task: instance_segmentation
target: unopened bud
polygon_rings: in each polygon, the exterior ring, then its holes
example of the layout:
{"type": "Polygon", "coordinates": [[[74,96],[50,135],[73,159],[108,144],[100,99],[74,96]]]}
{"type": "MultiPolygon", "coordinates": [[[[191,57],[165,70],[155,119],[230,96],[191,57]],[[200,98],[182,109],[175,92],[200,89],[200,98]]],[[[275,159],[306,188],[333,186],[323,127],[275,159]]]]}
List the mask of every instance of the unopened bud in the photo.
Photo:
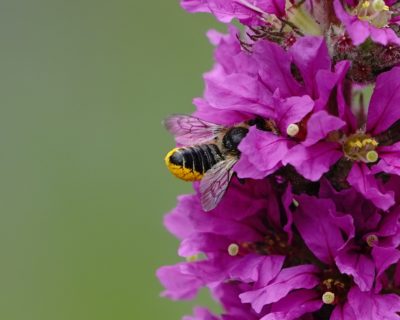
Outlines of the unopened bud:
{"type": "Polygon", "coordinates": [[[239,246],[237,244],[233,243],[231,244],[230,244],[228,248],[228,252],[230,256],[236,256],[239,252],[239,246]]]}
{"type": "Polygon", "coordinates": [[[368,246],[372,247],[376,246],[379,241],[379,239],[376,234],[371,234],[366,237],[366,242],[368,245],[368,246]]]}
{"type": "Polygon", "coordinates": [[[197,255],[191,255],[193,256],[186,257],[186,261],[189,262],[194,262],[198,260],[199,256],[197,255]]]}
{"type": "Polygon", "coordinates": [[[379,157],[378,153],[374,150],[372,150],[368,152],[367,151],[366,158],[369,163],[373,163],[377,161],[379,157]]]}
{"type": "Polygon", "coordinates": [[[323,303],[329,305],[333,304],[335,300],[335,294],[332,292],[328,291],[323,294],[322,299],[323,303]]]}
{"type": "Polygon", "coordinates": [[[286,132],[288,136],[293,137],[297,135],[299,133],[300,129],[298,125],[293,123],[294,124],[290,124],[287,128],[286,132]]]}

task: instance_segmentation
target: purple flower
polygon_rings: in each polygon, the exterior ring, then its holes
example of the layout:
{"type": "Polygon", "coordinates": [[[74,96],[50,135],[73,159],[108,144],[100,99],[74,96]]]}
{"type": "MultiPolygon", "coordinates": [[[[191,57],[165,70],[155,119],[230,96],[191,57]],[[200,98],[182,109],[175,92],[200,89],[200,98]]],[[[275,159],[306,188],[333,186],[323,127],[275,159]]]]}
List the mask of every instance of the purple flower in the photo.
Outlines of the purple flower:
{"type": "Polygon", "coordinates": [[[238,163],[234,168],[240,178],[249,178],[260,179],[274,172],[282,166],[282,161],[290,149],[296,144],[288,134],[288,129],[293,124],[300,122],[313,108],[314,104],[310,97],[306,96],[298,97],[291,97],[283,100],[279,96],[274,98],[274,114],[269,118],[274,124],[279,131],[285,133],[277,135],[275,132],[268,132],[259,130],[255,127],[251,128],[249,132],[240,145],[241,157],[238,163]]]}
{"type": "MultiPolygon", "coordinates": [[[[397,249],[399,242],[399,209],[389,213],[378,213],[377,210],[355,193],[351,195],[347,191],[342,194],[329,190],[322,191],[326,197],[331,193],[332,198],[320,199],[303,195],[295,197],[299,205],[293,215],[295,224],[308,247],[318,259],[326,264],[326,273],[323,277],[322,286],[324,303],[337,305],[330,319],[353,319],[355,314],[359,318],[371,319],[371,314],[380,315],[379,319],[396,319],[396,314],[400,309],[400,300],[397,296],[377,294],[381,288],[377,285],[373,291],[374,280],[382,275],[390,266],[398,261],[400,257],[400,253],[397,249]],[[343,208],[343,200],[347,205],[350,198],[357,205],[351,206],[353,210],[348,213],[337,211],[335,201],[343,208]],[[361,303],[363,297],[376,307],[365,306],[361,303]],[[393,305],[387,310],[384,301],[393,299],[393,305]],[[353,276],[351,278],[343,275],[353,276]]],[[[325,183],[325,188],[329,188],[325,183]]]]}
{"type": "Polygon", "coordinates": [[[334,6],[337,17],[339,18],[345,27],[347,32],[355,45],[361,45],[369,36],[373,41],[383,45],[392,44],[400,45],[400,39],[389,25],[392,21],[392,10],[390,7],[391,3],[389,1],[379,0],[365,1],[367,0],[359,0],[354,6],[350,5],[343,5],[340,0],[334,0],[334,6]]]}
{"type": "MultiPolygon", "coordinates": [[[[382,171],[391,174],[400,174],[399,159],[400,153],[399,144],[388,146],[380,146],[379,141],[379,136],[391,127],[400,117],[400,110],[397,106],[400,102],[400,68],[396,67],[378,77],[376,86],[370,102],[366,124],[356,125],[356,119],[343,99],[338,99],[339,116],[348,123],[338,136],[322,140],[315,144],[311,148],[307,145],[307,141],[292,148],[285,158],[285,163],[291,163],[306,179],[317,180],[340,158],[340,154],[353,163],[352,168],[348,175],[347,180],[353,187],[380,208],[386,210],[394,204],[393,191],[385,191],[380,182],[373,175],[382,171]]],[[[314,131],[324,130],[325,124],[322,122],[312,125],[314,131]]],[[[332,116],[330,121],[339,123],[339,119],[332,116]]]]}
{"type": "MultiPolygon", "coordinates": [[[[236,30],[231,28],[230,35],[224,36],[214,33],[210,35],[212,42],[218,45],[215,56],[217,63],[213,70],[205,75],[206,88],[204,98],[194,100],[197,107],[196,116],[212,122],[222,121],[226,124],[231,125],[258,116],[267,119],[271,125],[270,132],[252,128],[240,145],[241,157],[234,169],[240,177],[260,179],[274,172],[281,167],[288,151],[299,142],[309,126],[310,128],[305,144],[307,147],[314,148],[314,144],[325,137],[332,131],[339,129],[345,125],[343,121],[330,115],[325,111],[331,92],[343,79],[348,67],[348,62],[339,63],[333,73],[331,69],[331,63],[327,48],[322,38],[316,37],[306,37],[301,39],[287,52],[273,42],[263,41],[255,43],[251,53],[244,52],[236,40],[236,30]],[[297,68],[299,80],[295,78],[292,70],[294,64],[297,68]],[[306,125],[308,120],[311,125],[306,125]]],[[[335,156],[328,159],[316,159],[327,170],[332,162],[336,162],[341,156],[341,152],[336,152],[335,156]]]]}
{"type": "MultiPolygon", "coordinates": [[[[272,304],[286,298],[286,307],[288,307],[291,300],[296,300],[292,295],[290,300],[288,297],[288,293],[301,289],[310,289],[316,287],[319,282],[317,274],[319,269],[313,265],[302,265],[288,268],[278,269],[274,272],[270,272],[271,263],[263,264],[261,271],[263,275],[267,275],[267,280],[262,277],[255,284],[255,290],[245,292],[240,295],[241,301],[244,303],[250,303],[255,311],[259,313],[261,312],[264,306],[272,304]]],[[[316,304],[312,301],[311,306],[311,310],[308,308],[304,308],[304,313],[311,312],[320,309],[321,303],[316,304]]],[[[302,296],[307,290],[300,292],[302,296]]],[[[289,310],[286,310],[287,313],[292,307],[292,305],[289,310]]],[[[296,316],[300,316],[304,314],[299,314],[296,316]]]]}
{"type": "MultiPolygon", "coordinates": [[[[213,69],[204,75],[205,88],[203,97],[194,99],[195,116],[220,126],[211,129],[214,138],[181,148],[188,152],[173,166],[177,170],[193,170],[201,177],[205,174],[213,175],[217,192],[219,172],[232,178],[218,206],[208,212],[202,210],[199,183],[194,183],[194,194],[179,196],[177,207],[165,216],[165,227],[180,240],[178,255],[184,259],[174,265],[158,268],[157,275],[165,289],[162,295],[175,300],[193,299],[201,288],[207,288],[212,296],[222,307],[221,314],[215,314],[204,308],[194,308],[192,316],[186,316],[182,320],[309,320],[400,319],[400,67],[393,67],[400,56],[398,48],[388,44],[400,45],[398,7],[395,0],[345,0],[293,2],[287,9],[283,0],[181,0],[182,6],[190,12],[208,12],[224,23],[236,20],[245,25],[243,29],[230,26],[227,36],[211,30],[207,35],[215,48],[213,69]],[[218,155],[219,164],[208,172],[205,165],[213,162],[213,154],[200,154],[200,150],[210,144],[218,155]],[[362,83],[373,81],[374,87],[371,99],[364,104],[362,83]],[[328,32],[325,37],[311,36],[306,33],[317,25],[328,32]],[[246,133],[234,143],[237,126],[246,133]],[[233,167],[223,167],[224,162],[237,162],[233,167]]],[[[203,129],[189,125],[185,130],[192,135],[203,129]]]]}
{"type": "MultiPolygon", "coordinates": [[[[264,181],[249,181],[242,185],[236,181],[232,181],[230,188],[218,207],[206,214],[201,207],[199,194],[183,196],[179,198],[178,206],[165,218],[165,224],[172,233],[182,240],[178,254],[191,260],[198,254],[205,254],[208,259],[196,260],[189,262],[183,262],[176,265],[161,267],[156,273],[167,290],[162,294],[172,299],[192,299],[197,293],[199,288],[223,281],[229,278],[229,270],[240,270],[236,267],[243,255],[256,250],[247,245],[253,243],[262,243],[269,230],[264,221],[267,210],[271,212],[268,217],[270,227],[279,223],[278,203],[275,195],[268,183],[264,181]]],[[[236,276],[248,277],[245,270],[240,273],[236,272],[236,276]]]]}
{"type": "Polygon", "coordinates": [[[350,320],[354,319],[367,320],[374,319],[391,320],[400,319],[399,313],[400,309],[400,296],[393,294],[378,294],[371,292],[362,292],[356,287],[352,287],[347,295],[347,300],[345,303],[337,305],[333,311],[330,320],[350,320]]]}
{"type": "Polygon", "coordinates": [[[381,277],[386,269],[400,259],[400,252],[397,248],[400,243],[400,210],[397,208],[385,213],[377,209],[373,206],[359,194],[353,190],[337,193],[325,183],[321,186],[324,198],[319,199],[302,195],[296,198],[300,205],[295,215],[295,223],[308,246],[319,259],[328,264],[335,262],[341,272],[352,276],[355,282],[362,291],[368,291],[372,289],[375,279],[381,277]],[[320,238],[312,235],[315,230],[319,230],[324,234],[325,242],[321,242],[320,238]],[[351,200],[351,205],[347,206],[342,204],[349,204],[351,200]],[[343,233],[347,235],[343,240],[343,233]],[[353,208],[349,212],[348,208],[353,208]]]}
{"type": "Polygon", "coordinates": [[[205,12],[213,14],[218,20],[224,23],[230,23],[234,18],[238,19],[241,23],[248,25],[258,25],[265,22],[264,20],[270,13],[279,16],[285,16],[285,1],[279,0],[182,0],[181,4],[184,9],[192,13],[199,12],[205,12]]]}

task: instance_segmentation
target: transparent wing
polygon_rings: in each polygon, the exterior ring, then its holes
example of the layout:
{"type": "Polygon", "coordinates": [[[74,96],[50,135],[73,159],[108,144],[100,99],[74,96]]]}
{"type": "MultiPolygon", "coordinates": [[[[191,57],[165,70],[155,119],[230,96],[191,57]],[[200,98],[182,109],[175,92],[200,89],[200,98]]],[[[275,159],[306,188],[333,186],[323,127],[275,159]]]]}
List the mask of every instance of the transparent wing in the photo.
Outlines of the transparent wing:
{"type": "Polygon", "coordinates": [[[174,135],[177,143],[184,145],[188,145],[205,143],[210,141],[214,139],[224,128],[224,127],[199,119],[199,118],[187,115],[174,115],[167,117],[164,121],[164,125],[169,132],[174,135]]]}
{"type": "Polygon", "coordinates": [[[237,161],[237,159],[233,158],[222,161],[218,163],[209,170],[206,173],[202,179],[200,184],[201,200],[202,206],[204,211],[209,211],[215,208],[221,200],[227,189],[231,178],[233,174],[232,168],[237,161]]]}

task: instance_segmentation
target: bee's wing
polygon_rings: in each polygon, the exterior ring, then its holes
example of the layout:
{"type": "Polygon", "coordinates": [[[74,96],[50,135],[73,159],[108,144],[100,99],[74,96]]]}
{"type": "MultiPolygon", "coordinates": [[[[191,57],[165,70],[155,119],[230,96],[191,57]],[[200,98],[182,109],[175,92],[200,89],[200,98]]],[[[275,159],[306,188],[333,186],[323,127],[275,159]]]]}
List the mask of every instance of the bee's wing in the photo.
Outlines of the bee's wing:
{"type": "Polygon", "coordinates": [[[223,127],[216,124],[201,120],[199,118],[187,115],[173,115],[166,118],[163,123],[166,128],[171,134],[175,136],[176,142],[183,145],[188,145],[205,143],[210,141],[214,139],[223,129],[223,127]]]}
{"type": "Polygon", "coordinates": [[[209,211],[215,208],[221,200],[227,189],[231,178],[233,174],[232,168],[237,161],[236,157],[219,162],[206,172],[200,183],[201,200],[202,206],[204,211],[209,211]]]}

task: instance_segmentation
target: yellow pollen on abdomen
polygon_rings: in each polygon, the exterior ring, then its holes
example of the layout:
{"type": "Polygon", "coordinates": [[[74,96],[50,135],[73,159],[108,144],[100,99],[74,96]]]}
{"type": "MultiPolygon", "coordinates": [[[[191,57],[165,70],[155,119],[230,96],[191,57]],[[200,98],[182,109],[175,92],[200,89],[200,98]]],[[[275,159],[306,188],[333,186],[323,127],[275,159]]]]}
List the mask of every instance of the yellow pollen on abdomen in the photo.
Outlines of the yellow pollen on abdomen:
{"type": "Polygon", "coordinates": [[[184,166],[178,165],[171,163],[170,158],[173,154],[179,150],[181,148],[176,148],[167,153],[167,154],[165,158],[165,163],[170,172],[176,177],[182,180],[191,182],[201,180],[203,177],[203,173],[198,172],[196,171],[192,168],[188,168],[184,166]]]}

